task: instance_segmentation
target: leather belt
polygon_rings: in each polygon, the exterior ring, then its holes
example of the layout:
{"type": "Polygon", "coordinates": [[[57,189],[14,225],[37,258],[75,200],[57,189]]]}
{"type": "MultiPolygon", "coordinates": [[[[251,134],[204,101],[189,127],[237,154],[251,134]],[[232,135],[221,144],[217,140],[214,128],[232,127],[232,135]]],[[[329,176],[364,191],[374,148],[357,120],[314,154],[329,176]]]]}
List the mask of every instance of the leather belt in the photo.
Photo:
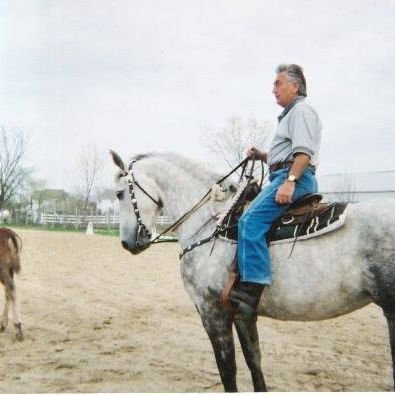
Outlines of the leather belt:
{"type": "Polygon", "coordinates": [[[292,167],[293,161],[289,161],[285,162],[281,162],[270,165],[269,168],[270,172],[274,172],[281,169],[290,168],[292,167]]]}
{"type": "MultiPolygon", "coordinates": [[[[287,161],[285,162],[280,162],[269,166],[269,168],[270,172],[274,172],[279,170],[282,169],[288,168],[289,170],[292,166],[293,165],[293,161],[287,161]]],[[[308,165],[308,168],[315,170],[315,167],[311,165],[308,165]]]]}

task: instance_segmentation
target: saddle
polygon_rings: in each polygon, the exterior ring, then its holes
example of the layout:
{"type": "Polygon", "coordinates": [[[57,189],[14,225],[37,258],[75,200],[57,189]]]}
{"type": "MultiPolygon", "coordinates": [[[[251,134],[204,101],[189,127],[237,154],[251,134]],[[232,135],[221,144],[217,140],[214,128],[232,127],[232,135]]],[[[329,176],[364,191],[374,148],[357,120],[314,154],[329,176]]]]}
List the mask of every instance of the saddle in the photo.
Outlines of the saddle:
{"type": "Polygon", "coordinates": [[[294,241],[297,239],[301,240],[324,234],[339,228],[345,223],[345,217],[344,212],[348,204],[341,202],[325,203],[321,203],[323,196],[316,193],[303,196],[290,205],[289,209],[277,220],[273,224],[266,236],[267,242],[271,244],[294,241]]]}
{"type": "MultiPolygon", "coordinates": [[[[302,240],[327,233],[341,227],[345,222],[345,217],[344,212],[348,203],[337,202],[331,203],[321,203],[323,196],[317,193],[305,195],[293,202],[284,214],[274,222],[266,236],[266,240],[268,244],[275,244],[279,243],[292,242],[297,239],[302,240]]],[[[252,184],[247,194],[248,199],[238,202],[237,206],[230,217],[226,220],[228,228],[220,235],[233,240],[237,240],[237,223],[244,210],[248,205],[249,201],[252,201],[260,191],[252,184]]]]}

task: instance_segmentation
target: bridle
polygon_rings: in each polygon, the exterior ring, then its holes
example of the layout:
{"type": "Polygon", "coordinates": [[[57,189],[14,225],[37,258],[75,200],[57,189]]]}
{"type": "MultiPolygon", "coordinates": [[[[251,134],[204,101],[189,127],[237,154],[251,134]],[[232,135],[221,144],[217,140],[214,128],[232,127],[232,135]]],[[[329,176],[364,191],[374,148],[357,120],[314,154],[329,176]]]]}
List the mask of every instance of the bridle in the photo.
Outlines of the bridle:
{"type": "MultiPolygon", "coordinates": [[[[127,177],[127,179],[131,201],[137,222],[136,227],[136,238],[135,247],[138,249],[146,249],[150,244],[160,242],[159,238],[169,232],[176,229],[184,222],[198,209],[206,202],[212,190],[212,188],[189,210],[162,232],[153,239],[151,239],[152,235],[147,226],[143,223],[137,203],[137,200],[135,196],[134,185],[138,187],[142,192],[160,208],[164,207],[163,206],[162,202],[152,197],[136,180],[133,173],[133,166],[137,161],[139,159],[133,159],[128,166],[128,171],[121,172],[120,177],[127,177]],[[148,242],[139,241],[145,237],[148,242]]],[[[192,249],[217,237],[222,232],[225,230],[224,225],[218,225],[213,233],[208,237],[190,245],[181,252],[180,258],[187,252],[191,251],[192,249]]],[[[216,182],[216,184],[220,184],[241,167],[242,167],[242,172],[240,180],[243,178],[249,158],[246,158],[241,162],[226,175],[216,182]]],[[[255,161],[253,157],[253,162],[247,184],[248,185],[251,179],[255,161]]],[[[261,188],[264,176],[263,173],[263,164],[261,160],[262,170],[261,188]]]]}
{"type": "Polygon", "coordinates": [[[120,177],[127,177],[127,180],[129,189],[129,193],[131,201],[136,218],[137,222],[136,227],[136,238],[135,247],[138,249],[142,247],[148,243],[143,243],[142,239],[146,238],[151,242],[151,233],[147,227],[143,222],[140,213],[135,195],[134,185],[136,186],[148,197],[160,208],[164,207],[163,206],[162,202],[157,200],[150,195],[136,180],[134,176],[133,169],[133,164],[138,160],[134,160],[129,164],[128,171],[121,172],[120,177]]]}

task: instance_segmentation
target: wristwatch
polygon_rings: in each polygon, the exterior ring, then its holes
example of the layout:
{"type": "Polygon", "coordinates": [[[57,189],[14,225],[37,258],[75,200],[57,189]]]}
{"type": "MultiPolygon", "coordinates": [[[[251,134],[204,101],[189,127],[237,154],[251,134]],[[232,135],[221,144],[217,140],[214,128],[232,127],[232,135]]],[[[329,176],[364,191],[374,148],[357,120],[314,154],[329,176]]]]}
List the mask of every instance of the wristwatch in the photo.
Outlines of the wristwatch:
{"type": "Polygon", "coordinates": [[[287,178],[287,180],[291,182],[295,182],[296,184],[297,180],[297,179],[295,175],[291,174],[289,174],[287,178]]]}

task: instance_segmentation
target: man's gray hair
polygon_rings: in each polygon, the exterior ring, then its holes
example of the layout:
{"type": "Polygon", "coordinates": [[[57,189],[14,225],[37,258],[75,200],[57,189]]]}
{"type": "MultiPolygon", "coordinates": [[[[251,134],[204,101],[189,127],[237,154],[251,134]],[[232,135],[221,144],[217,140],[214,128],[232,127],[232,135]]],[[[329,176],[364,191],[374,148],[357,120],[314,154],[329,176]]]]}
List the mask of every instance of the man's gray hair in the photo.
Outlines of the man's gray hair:
{"type": "Polygon", "coordinates": [[[282,64],[278,66],[276,70],[277,74],[281,73],[282,72],[286,72],[286,73],[288,77],[291,82],[296,82],[299,86],[298,90],[298,94],[301,96],[307,96],[306,82],[303,72],[303,68],[301,66],[294,64],[282,64]]]}

